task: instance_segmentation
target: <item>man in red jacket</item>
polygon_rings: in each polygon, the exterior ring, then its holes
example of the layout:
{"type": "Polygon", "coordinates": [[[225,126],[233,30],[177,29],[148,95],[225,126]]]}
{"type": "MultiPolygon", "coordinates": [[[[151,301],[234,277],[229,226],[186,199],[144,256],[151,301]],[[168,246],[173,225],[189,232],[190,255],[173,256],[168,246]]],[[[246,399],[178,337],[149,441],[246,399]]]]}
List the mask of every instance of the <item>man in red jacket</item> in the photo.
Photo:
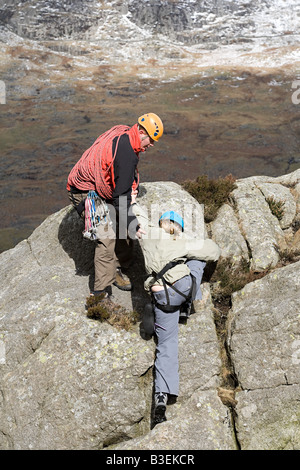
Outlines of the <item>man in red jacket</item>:
{"type": "Polygon", "coordinates": [[[80,215],[84,217],[84,202],[90,190],[94,191],[115,210],[117,227],[132,229],[134,233],[129,233],[130,240],[124,235],[97,240],[94,259],[95,275],[94,289],[92,293],[96,295],[104,292],[110,296],[112,284],[123,290],[131,290],[132,287],[128,278],[122,273],[122,269],[128,268],[131,262],[132,254],[132,238],[139,237],[143,232],[140,228],[138,222],[131,209],[131,195],[138,191],[139,181],[137,167],[139,159],[139,153],[145,151],[156,143],[163,134],[163,124],[160,118],[154,113],[148,113],[139,117],[137,123],[131,127],[121,125],[113,127],[100,136],[90,148],[86,150],[69,174],[67,185],[70,200],[80,215]]]}

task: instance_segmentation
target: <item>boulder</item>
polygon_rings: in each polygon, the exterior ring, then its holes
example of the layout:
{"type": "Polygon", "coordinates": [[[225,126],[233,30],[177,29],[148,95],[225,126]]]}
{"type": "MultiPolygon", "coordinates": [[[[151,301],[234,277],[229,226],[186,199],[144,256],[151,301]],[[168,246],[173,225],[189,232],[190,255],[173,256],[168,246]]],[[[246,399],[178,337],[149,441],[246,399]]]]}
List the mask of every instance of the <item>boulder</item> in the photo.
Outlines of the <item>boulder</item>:
{"type": "Polygon", "coordinates": [[[221,366],[220,351],[214,321],[214,310],[211,300],[209,284],[205,283],[202,287],[203,298],[199,310],[189,318],[188,325],[180,325],[179,342],[180,397],[175,404],[168,406],[167,411],[168,421],[157,426],[148,433],[113,448],[117,450],[174,450],[178,449],[185,450],[236,450],[237,446],[235,438],[234,429],[230,411],[222,402],[218,395],[218,389],[221,384],[220,372],[221,366]]]}
{"type": "Polygon", "coordinates": [[[234,265],[239,265],[244,260],[249,261],[249,256],[247,244],[244,237],[241,232],[238,220],[234,210],[229,204],[224,204],[219,210],[216,219],[212,222],[210,227],[215,241],[219,246],[221,250],[221,255],[223,258],[230,259],[234,265]]]}
{"type": "Polygon", "coordinates": [[[299,188],[300,172],[297,170],[290,174],[275,178],[264,176],[258,176],[241,179],[236,182],[236,187],[230,195],[230,204],[224,204],[219,210],[216,218],[210,225],[211,237],[220,245],[222,252],[222,257],[230,260],[233,265],[238,265],[243,259],[249,262],[251,270],[258,272],[275,267],[283,255],[289,251],[297,253],[297,238],[295,233],[299,223],[299,205],[300,197],[299,188]],[[282,210],[282,217],[277,216],[281,214],[273,213],[270,201],[281,204],[282,210]]]}
{"type": "Polygon", "coordinates": [[[299,323],[300,301],[300,261],[276,270],[261,279],[248,284],[240,291],[232,296],[232,307],[228,322],[228,348],[239,385],[239,390],[236,395],[237,402],[236,411],[236,426],[238,442],[243,450],[266,450],[300,449],[299,417],[300,413],[299,395],[300,391],[300,327],[299,323]]]}
{"type": "Polygon", "coordinates": [[[275,267],[279,260],[279,249],[283,249],[286,247],[284,235],[278,220],[271,212],[268,204],[261,192],[254,184],[244,181],[238,183],[238,187],[233,191],[232,195],[236,208],[242,231],[251,251],[251,269],[254,271],[262,271],[270,267],[275,267]]]}
{"type": "Polygon", "coordinates": [[[229,411],[222,403],[215,390],[207,390],[205,391],[195,391],[191,397],[177,412],[174,418],[157,426],[149,433],[143,437],[135,439],[115,448],[114,450],[152,450],[150,451],[165,450],[233,450],[237,449],[235,441],[233,428],[229,411]]]}
{"type": "Polygon", "coordinates": [[[264,196],[266,200],[271,199],[275,201],[283,204],[283,215],[279,222],[281,228],[285,229],[291,226],[296,215],[296,202],[289,188],[286,187],[281,184],[267,183],[258,183],[257,186],[260,190],[264,196]]]}

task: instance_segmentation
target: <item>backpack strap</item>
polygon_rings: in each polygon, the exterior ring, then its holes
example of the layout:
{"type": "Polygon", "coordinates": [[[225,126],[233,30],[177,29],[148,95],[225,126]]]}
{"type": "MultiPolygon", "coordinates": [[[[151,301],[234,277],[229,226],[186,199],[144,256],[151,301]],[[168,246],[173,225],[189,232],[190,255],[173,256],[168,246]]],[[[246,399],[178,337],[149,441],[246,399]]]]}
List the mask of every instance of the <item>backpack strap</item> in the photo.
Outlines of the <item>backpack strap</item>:
{"type": "Polygon", "coordinates": [[[163,305],[158,303],[154,297],[154,295],[152,295],[153,302],[158,308],[166,313],[173,313],[178,310],[178,306],[174,306],[170,305],[169,291],[167,285],[180,295],[185,298],[185,303],[190,302],[194,293],[195,289],[195,279],[192,275],[192,285],[190,291],[188,295],[186,295],[181,292],[173,285],[167,282],[164,278],[165,273],[170,269],[179,264],[185,263],[182,259],[177,261],[172,261],[167,264],[159,273],[152,272],[152,275],[156,280],[161,279],[163,283],[164,288],[167,301],[167,305],[163,305]]]}
{"type": "Polygon", "coordinates": [[[165,267],[160,271],[158,273],[152,272],[153,277],[157,278],[155,279],[159,279],[163,278],[163,277],[168,270],[174,267],[179,264],[183,264],[185,262],[182,260],[178,260],[176,261],[171,261],[165,265],[165,267]]]}

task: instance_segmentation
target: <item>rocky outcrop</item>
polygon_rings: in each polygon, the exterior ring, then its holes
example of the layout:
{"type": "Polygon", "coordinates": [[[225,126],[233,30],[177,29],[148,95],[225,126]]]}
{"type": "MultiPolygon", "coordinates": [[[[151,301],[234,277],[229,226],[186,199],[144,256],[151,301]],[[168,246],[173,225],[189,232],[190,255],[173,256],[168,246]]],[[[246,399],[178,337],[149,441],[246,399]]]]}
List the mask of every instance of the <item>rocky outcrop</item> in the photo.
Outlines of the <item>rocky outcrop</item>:
{"type": "Polygon", "coordinates": [[[238,263],[243,259],[251,264],[251,269],[258,272],[277,265],[283,253],[291,253],[300,252],[300,247],[296,233],[299,229],[299,208],[300,194],[299,189],[300,169],[284,177],[273,178],[261,176],[246,178],[237,182],[237,187],[230,196],[231,205],[224,204],[220,210],[217,217],[211,224],[211,231],[215,240],[222,249],[222,257],[230,259],[234,263],[238,263]]]}
{"type": "MultiPolygon", "coordinates": [[[[97,449],[147,434],[151,426],[152,378],[155,343],[145,339],[139,325],[134,326],[130,332],[119,330],[107,324],[88,319],[85,310],[85,299],[89,292],[89,280],[92,276],[93,254],[93,244],[82,239],[82,222],[71,207],[67,207],[50,217],[26,240],[13,249],[1,254],[1,316],[0,339],[1,348],[0,375],[1,402],[0,415],[0,448],[7,449],[97,449]]],[[[218,398],[216,389],[219,383],[220,359],[208,288],[207,295],[207,308],[187,326],[182,325],[180,342],[181,354],[182,394],[181,402],[174,406],[174,416],[195,392],[204,391],[214,396],[221,422],[229,412],[218,398]],[[191,375],[190,366],[196,355],[195,344],[201,344],[201,359],[191,375]]],[[[175,204],[195,205],[195,201],[177,185],[160,183],[162,185],[144,185],[141,190],[142,200],[150,206],[160,188],[159,208],[171,200],[175,204]]],[[[115,301],[129,309],[141,310],[145,302],[143,264],[137,248],[137,262],[131,275],[135,284],[135,289],[131,294],[114,289],[115,301]]],[[[218,447],[223,448],[223,438],[220,432],[218,447]]],[[[231,433],[226,423],[227,435],[231,433]]],[[[212,430],[212,422],[206,423],[212,430]]]]}
{"type": "Polygon", "coordinates": [[[32,235],[29,239],[22,242],[14,249],[3,253],[1,260],[1,278],[3,286],[1,297],[1,320],[0,335],[3,355],[0,370],[1,378],[0,447],[19,449],[92,449],[102,447],[112,441],[135,436],[146,416],[149,403],[146,399],[151,387],[144,386],[145,376],[153,361],[153,345],[144,341],[137,330],[126,334],[109,326],[88,320],[85,311],[85,299],[89,292],[89,271],[93,258],[93,245],[82,241],[81,232],[83,227],[72,209],[68,207],[47,219],[32,235]]]}
{"type": "MultiPolygon", "coordinates": [[[[0,393],[0,449],[219,449],[300,449],[300,440],[298,430],[299,400],[299,363],[300,335],[298,318],[300,309],[299,288],[300,261],[285,265],[272,262],[268,275],[249,284],[232,296],[232,305],[228,313],[226,348],[222,348],[215,322],[215,311],[209,282],[203,282],[203,303],[186,324],[180,324],[180,395],[176,403],[168,406],[167,421],[151,429],[151,417],[155,342],[146,337],[139,322],[128,331],[88,318],[85,309],[85,302],[93,275],[93,243],[82,239],[82,222],[69,205],[47,218],[30,237],[12,249],[1,254],[0,393]],[[224,383],[223,354],[227,355],[235,381],[231,389],[224,383]]],[[[191,215],[190,224],[202,222],[204,237],[207,233],[221,241],[221,214],[224,216],[223,241],[235,240],[230,250],[226,251],[226,243],[222,244],[222,256],[230,261],[247,256],[253,270],[258,268],[253,260],[254,244],[245,224],[247,214],[254,224],[254,202],[259,195],[265,201],[266,186],[285,196],[288,215],[282,227],[271,219],[269,204],[258,203],[258,239],[272,243],[279,226],[288,248],[295,242],[299,220],[299,171],[279,178],[257,177],[238,181],[230,203],[220,208],[217,224],[205,227],[201,206],[175,183],[145,183],[141,188],[140,202],[149,209],[164,210],[171,205],[191,215]],[[263,232],[265,228],[273,235],[268,238],[263,232]]],[[[136,241],[136,261],[130,276],[136,288],[130,293],[119,291],[113,286],[114,301],[127,309],[140,312],[148,296],[142,288],[145,275],[139,245],[136,241]]]]}
{"type": "Polygon", "coordinates": [[[8,26],[10,30],[22,37],[35,40],[65,38],[73,37],[78,39],[83,37],[86,32],[102,18],[102,10],[97,5],[98,2],[91,0],[80,1],[68,0],[61,2],[50,0],[40,0],[34,3],[27,1],[20,2],[12,0],[7,0],[0,10],[0,24],[8,26]]]}
{"type": "MultiPolygon", "coordinates": [[[[237,41],[242,34],[242,32],[249,31],[255,32],[255,24],[251,16],[252,12],[261,10],[262,6],[260,1],[248,2],[230,1],[216,0],[209,0],[204,2],[183,0],[158,2],[154,0],[148,0],[144,2],[140,2],[136,0],[130,0],[128,3],[128,9],[132,19],[140,26],[149,26],[154,32],[166,35],[176,40],[193,44],[201,42],[219,42],[225,39],[233,41],[237,41]]],[[[268,6],[268,2],[264,2],[264,7],[268,6]]]]}
{"type": "Polygon", "coordinates": [[[140,38],[145,39],[150,36],[154,38],[158,35],[187,44],[210,43],[214,45],[251,42],[256,38],[297,33],[297,11],[299,6],[296,0],[289,0],[289,4],[283,8],[280,0],[248,1],[208,0],[201,2],[194,0],[167,0],[159,2],[155,0],[136,0],[101,2],[94,0],[65,0],[61,2],[50,0],[40,0],[33,3],[29,1],[7,0],[0,10],[0,24],[8,26],[13,32],[23,37],[36,40],[47,40],[67,38],[77,39],[114,38],[117,34],[124,40],[140,38]],[[278,10],[282,19],[278,20],[278,10]],[[111,30],[106,26],[110,25],[111,30]]]}
{"type": "Polygon", "coordinates": [[[300,301],[300,261],[296,263],[276,270],[260,280],[249,284],[239,292],[233,295],[233,305],[230,313],[229,324],[228,346],[240,389],[236,395],[237,404],[236,409],[236,428],[239,442],[242,449],[272,450],[295,449],[300,449],[298,418],[300,409],[299,408],[300,373],[299,369],[300,355],[300,327],[299,323],[300,301]]]}

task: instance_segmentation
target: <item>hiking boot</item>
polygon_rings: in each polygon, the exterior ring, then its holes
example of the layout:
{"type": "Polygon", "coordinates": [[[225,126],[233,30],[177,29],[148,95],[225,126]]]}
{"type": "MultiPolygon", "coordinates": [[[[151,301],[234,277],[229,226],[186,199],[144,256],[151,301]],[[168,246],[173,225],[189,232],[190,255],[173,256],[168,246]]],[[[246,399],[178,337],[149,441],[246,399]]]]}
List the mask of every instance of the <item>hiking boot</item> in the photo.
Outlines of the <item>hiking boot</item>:
{"type": "Polygon", "coordinates": [[[112,290],[111,286],[109,286],[104,289],[100,290],[91,291],[89,297],[87,297],[86,302],[85,308],[88,309],[95,306],[105,300],[107,301],[107,300],[111,301],[112,299],[112,290]]]}
{"type": "Polygon", "coordinates": [[[132,290],[132,285],[129,279],[121,270],[121,268],[117,268],[116,275],[116,279],[114,283],[112,284],[121,290],[125,291],[129,291],[132,290]]]}
{"type": "Polygon", "coordinates": [[[168,397],[167,393],[164,393],[160,392],[155,394],[154,398],[155,402],[154,421],[155,425],[156,424],[166,421],[166,415],[165,417],[166,408],[168,397]]]}
{"type": "Polygon", "coordinates": [[[152,303],[147,303],[144,308],[144,310],[142,314],[142,323],[144,330],[147,335],[151,336],[154,334],[155,328],[155,319],[154,314],[153,307],[152,303]]]}
{"type": "Polygon", "coordinates": [[[111,295],[112,297],[112,288],[111,286],[107,286],[105,289],[99,290],[95,290],[90,293],[90,296],[99,297],[102,301],[102,299],[109,298],[111,295]]]}

